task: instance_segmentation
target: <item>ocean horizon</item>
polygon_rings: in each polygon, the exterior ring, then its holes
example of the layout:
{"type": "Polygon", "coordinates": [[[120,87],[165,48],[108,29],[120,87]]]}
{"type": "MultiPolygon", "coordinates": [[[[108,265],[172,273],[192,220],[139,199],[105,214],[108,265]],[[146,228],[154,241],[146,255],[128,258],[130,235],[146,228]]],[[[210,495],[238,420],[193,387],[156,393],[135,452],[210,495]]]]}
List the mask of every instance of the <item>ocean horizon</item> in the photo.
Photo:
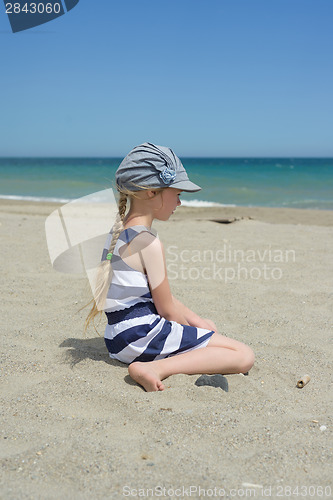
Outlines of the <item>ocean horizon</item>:
{"type": "MultiPolygon", "coordinates": [[[[182,162],[191,180],[202,187],[201,191],[194,193],[182,193],[181,199],[184,206],[254,206],[333,210],[333,158],[235,158],[181,157],[182,162]]],[[[36,158],[2,158],[0,160],[0,198],[4,199],[59,202],[64,203],[114,186],[115,172],[123,158],[82,158],[78,157],[36,158]]]]}

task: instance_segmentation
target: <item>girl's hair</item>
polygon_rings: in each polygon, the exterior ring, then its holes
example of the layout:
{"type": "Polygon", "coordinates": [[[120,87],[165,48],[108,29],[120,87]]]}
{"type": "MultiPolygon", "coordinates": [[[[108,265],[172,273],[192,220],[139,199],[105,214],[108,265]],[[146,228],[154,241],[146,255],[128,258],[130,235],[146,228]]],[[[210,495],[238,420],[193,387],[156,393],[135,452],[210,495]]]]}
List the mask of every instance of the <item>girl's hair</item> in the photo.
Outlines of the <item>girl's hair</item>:
{"type": "MultiPolygon", "coordinates": [[[[111,260],[106,259],[100,262],[96,273],[95,288],[93,292],[93,298],[85,307],[86,307],[92,303],[92,307],[85,321],[84,333],[92,321],[94,327],[98,334],[94,322],[95,317],[99,314],[101,315],[105,306],[105,303],[112,278],[112,269],[111,260]]],[[[116,187],[119,194],[118,207],[118,211],[112,230],[112,237],[108,252],[109,253],[113,253],[115,247],[120,234],[124,228],[123,222],[125,217],[128,198],[137,198],[136,191],[125,189],[117,185],[116,187]]],[[[143,190],[151,190],[156,191],[156,196],[167,188],[155,188],[145,187],[134,184],[132,185],[143,190]]]]}

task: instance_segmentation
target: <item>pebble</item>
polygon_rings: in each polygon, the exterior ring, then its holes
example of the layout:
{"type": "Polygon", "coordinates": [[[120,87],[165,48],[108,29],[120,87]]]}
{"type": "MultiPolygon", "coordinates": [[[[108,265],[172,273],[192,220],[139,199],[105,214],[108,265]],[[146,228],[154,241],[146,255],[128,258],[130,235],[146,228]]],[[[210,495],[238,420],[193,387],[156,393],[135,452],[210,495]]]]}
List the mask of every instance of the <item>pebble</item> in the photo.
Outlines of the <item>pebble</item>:
{"type": "Polygon", "coordinates": [[[324,431],[328,428],[324,425],[321,425],[320,427],[320,431],[324,431]]]}
{"type": "Polygon", "coordinates": [[[244,487],[251,488],[263,488],[263,485],[256,484],[244,482],[243,484],[242,482],[242,486],[244,487]]]}

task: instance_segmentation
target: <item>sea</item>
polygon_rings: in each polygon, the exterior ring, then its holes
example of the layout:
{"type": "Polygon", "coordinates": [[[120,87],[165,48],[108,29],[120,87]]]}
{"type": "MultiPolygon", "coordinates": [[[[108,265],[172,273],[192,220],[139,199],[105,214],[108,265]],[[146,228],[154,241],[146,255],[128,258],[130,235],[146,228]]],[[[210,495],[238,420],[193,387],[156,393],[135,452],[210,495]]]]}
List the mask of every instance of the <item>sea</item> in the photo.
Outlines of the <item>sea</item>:
{"type": "MultiPolygon", "coordinates": [[[[191,180],[202,187],[201,191],[194,193],[182,193],[181,199],[184,206],[206,207],[211,206],[242,206],[287,207],[306,209],[318,209],[333,210],[333,158],[180,158],[191,180]]],[[[51,201],[67,202],[105,189],[114,188],[115,172],[123,158],[0,158],[0,198],[18,200],[51,201]]]]}

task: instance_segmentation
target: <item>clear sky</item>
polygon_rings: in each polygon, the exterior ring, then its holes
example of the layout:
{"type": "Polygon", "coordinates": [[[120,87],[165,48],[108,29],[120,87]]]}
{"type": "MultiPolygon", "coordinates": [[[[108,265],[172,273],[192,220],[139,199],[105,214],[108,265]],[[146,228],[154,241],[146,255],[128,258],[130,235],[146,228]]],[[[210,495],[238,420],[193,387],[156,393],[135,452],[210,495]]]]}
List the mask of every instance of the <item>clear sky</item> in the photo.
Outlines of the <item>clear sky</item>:
{"type": "Polygon", "coordinates": [[[0,60],[1,64],[0,95],[0,156],[123,156],[135,145],[147,141],[172,147],[179,156],[267,156],[308,156],[333,157],[333,0],[80,0],[77,6],[65,15],[39,27],[13,34],[5,11],[4,3],[0,1],[0,60]]]}

